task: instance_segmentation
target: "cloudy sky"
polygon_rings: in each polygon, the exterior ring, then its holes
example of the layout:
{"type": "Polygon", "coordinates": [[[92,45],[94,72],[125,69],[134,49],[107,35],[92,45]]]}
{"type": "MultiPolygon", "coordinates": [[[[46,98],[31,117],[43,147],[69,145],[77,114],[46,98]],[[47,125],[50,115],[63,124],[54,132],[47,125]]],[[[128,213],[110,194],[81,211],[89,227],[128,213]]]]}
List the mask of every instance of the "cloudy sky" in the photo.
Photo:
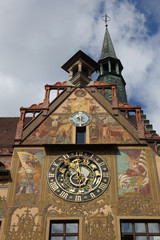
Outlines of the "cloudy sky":
{"type": "Polygon", "coordinates": [[[99,59],[105,31],[105,25],[101,18],[107,13],[111,19],[109,23],[109,30],[115,49],[117,56],[121,61],[124,67],[123,75],[127,84],[127,89],[128,101],[133,105],[140,104],[154,128],[160,135],[160,122],[158,118],[160,113],[160,44],[160,7],[159,0],[79,0],[13,0],[0,0],[0,90],[1,88],[0,101],[0,117],[11,116],[19,116],[19,107],[28,107],[32,104],[42,102],[44,98],[44,84],[53,84],[58,81],[64,81],[68,80],[68,74],[60,68],[66,61],[80,49],[97,61],[99,59]]]}

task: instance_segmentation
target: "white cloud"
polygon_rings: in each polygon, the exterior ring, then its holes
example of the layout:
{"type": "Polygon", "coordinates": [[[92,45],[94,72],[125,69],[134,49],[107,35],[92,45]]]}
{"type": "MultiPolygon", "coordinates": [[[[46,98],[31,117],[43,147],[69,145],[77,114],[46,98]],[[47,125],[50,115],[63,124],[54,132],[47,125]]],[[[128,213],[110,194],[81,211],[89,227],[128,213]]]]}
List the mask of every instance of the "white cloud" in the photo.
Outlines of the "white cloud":
{"type": "Polygon", "coordinates": [[[159,15],[160,9],[160,5],[158,0],[142,0],[139,2],[138,0],[138,5],[139,3],[142,7],[143,5],[143,8],[145,11],[148,17],[151,17],[155,22],[156,20],[158,24],[160,20],[160,13],[159,15]]]}
{"type": "Polygon", "coordinates": [[[159,49],[160,34],[153,36],[149,36],[146,26],[146,22],[145,15],[141,13],[136,9],[134,4],[127,1],[91,0],[72,0],[68,1],[62,0],[50,0],[46,1],[40,0],[0,0],[0,85],[1,89],[0,102],[1,116],[15,116],[19,115],[19,107],[23,106],[27,107],[34,103],[42,102],[44,98],[44,85],[67,80],[69,75],[59,68],[74,54],[80,49],[88,54],[97,60],[99,58],[105,30],[101,17],[107,12],[111,19],[109,23],[109,30],[117,55],[120,59],[124,67],[123,74],[127,84],[127,91],[129,100],[136,98],[137,102],[144,105],[146,112],[157,131],[160,133],[160,127],[157,120],[160,109],[159,91],[160,87],[158,83],[160,72],[159,64],[160,60],[159,49]],[[9,94],[5,94],[4,89],[8,89],[9,94]]]}
{"type": "Polygon", "coordinates": [[[127,90],[128,100],[131,101],[136,100],[136,102],[142,105],[147,116],[155,129],[160,133],[160,125],[157,120],[160,110],[160,103],[159,96],[160,88],[159,84],[160,72],[160,53],[159,49],[160,43],[160,32],[155,35],[149,35],[149,30],[147,29],[146,20],[144,14],[138,12],[134,5],[130,4],[126,1],[120,2],[117,9],[115,5],[112,5],[113,9],[111,7],[111,14],[113,21],[109,23],[109,28],[111,36],[112,37],[117,55],[121,60],[124,67],[123,75],[126,81],[127,85],[127,90]]]}

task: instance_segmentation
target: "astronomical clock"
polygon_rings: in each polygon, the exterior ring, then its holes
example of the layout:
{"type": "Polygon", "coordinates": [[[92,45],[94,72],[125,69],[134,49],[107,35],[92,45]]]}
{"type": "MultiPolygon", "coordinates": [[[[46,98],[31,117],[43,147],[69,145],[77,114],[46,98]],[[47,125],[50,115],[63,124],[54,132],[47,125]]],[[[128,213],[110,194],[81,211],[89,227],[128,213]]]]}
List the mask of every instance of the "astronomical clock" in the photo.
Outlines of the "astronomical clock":
{"type": "MultiPolygon", "coordinates": [[[[110,174],[109,169],[107,165],[101,158],[96,155],[89,152],[69,152],[58,157],[55,161],[51,163],[48,173],[48,183],[51,190],[58,196],[69,201],[79,202],[86,201],[93,199],[101,195],[105,191],[109,184],[110,178],[110,174]]],[[[77,115],[80,116],[82,115],[77,115]]]]}

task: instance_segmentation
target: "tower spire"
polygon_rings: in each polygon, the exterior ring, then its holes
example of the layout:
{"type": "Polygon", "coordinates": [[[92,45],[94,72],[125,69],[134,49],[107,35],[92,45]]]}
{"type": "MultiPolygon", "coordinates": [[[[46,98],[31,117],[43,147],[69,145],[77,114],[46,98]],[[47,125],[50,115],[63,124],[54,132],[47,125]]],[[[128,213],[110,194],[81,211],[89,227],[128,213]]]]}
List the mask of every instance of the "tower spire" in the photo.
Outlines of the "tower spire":
{"type": "Polygon", "coordinates": [[[117,58],[112,42],[108,29],[107,25],[106,24],[106,29],[104,39],[102,48],[101,53],[100,60],[101,60],[108,57],[116,58],[117,60],[117,58]]]}
{"type": "MultiPolygon", "coordinates": [[[[97,80],[106,82],[108,84],[116,84],[117,86],[117,95],[119,102],[123,102],[121,103],[127,102],[127,99],[125,87],[126,84],[121,73],[123,69],[123,67],[120,60],[117,57],[114,48],[108,29],[108,21],[110,21],[110,17],[107,15],[106,15],[102,17],[102,20],[105,21],[106,30],[105,31],[104,39],[102,47],[101,54],[100,58],[98,62],[100,66],[100,70],[99,75],[97,80]]],[[[112,96],[110,92],[106,90],[106,98],[110,101],[112,101],[112,96]]]]}
{"type": "Polygon", "coordinates": [[[106,14],[106,15],[102,17],[102,19],[105,23],[106,29],[104,39],[101,53],[100,60],[101,60],[108,57],[116,58],[117,60],[117,58],[112,42],[108,29],[108,21],[110,21],[110,17],[106,14]]]}

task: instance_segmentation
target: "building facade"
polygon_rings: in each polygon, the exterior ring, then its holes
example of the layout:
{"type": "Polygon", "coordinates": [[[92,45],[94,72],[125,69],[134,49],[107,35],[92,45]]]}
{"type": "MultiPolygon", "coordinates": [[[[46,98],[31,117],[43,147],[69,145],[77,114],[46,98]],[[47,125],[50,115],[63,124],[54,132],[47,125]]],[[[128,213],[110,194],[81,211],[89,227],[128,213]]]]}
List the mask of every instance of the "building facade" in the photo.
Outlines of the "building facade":
{"type": "Polygon", "coordinates": [[[1,240],[98,240],[160,240],[160,194],[159,190],[160,176],[160,163],[159,150],[160,138],[147,119],[140,106],[132,106],[128,103],[125,87],[126,83],[122,75],[123,65],[116,55],[108,30],[107,25],[103,43],[100,60],[96,62],[80,50],[61,67],[69,73],[69,80],[45,86],[45,96],[43,102],[29,107],[20,109],[20,118],[0,118],[0,236],[1,240]],[[49,93],[53,90],[57,91],[57,97],[51,102],[49,93]],[[92,81],[92,75],[96,70],[99,74],[96,81],[92,81]],[[33,118],[27,117],[27,113],[33,113],[33,118]]]}

